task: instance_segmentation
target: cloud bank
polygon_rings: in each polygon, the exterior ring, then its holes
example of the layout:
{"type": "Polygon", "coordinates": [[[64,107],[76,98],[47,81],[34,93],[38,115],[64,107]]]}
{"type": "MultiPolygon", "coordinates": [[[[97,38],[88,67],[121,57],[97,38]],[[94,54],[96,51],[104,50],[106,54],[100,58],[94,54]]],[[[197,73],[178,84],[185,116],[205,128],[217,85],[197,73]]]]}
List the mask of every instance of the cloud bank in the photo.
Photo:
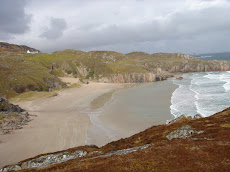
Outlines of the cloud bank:
{"type": "Polygon", "coordinates": [[[24,44],[37,48],[44,52],[49,52],[68,48],[84,50],[86,51],[93,50],[111,50],[125,53],[133,51],[144,51],[149,53],[158,52],[172,52],[195,53],[212,52],[229,51],[229,46],[228,35],[230,35],[230,1],[226,0],[185,0],[187,1],[177,0],[173,1],[167,0],[157,1],[159,0],[139,0],[135,1],[131,0],[87,0],[83,1],[77,0],[57,0],[54,4],[52,0],[44,1],[34,0],[30,1],[4,0],[0,2],[0,11],[11,20],[7,20],[6,17],[0,17],[3,23],[0,27],[0,40],[8,41],[13,43],[24,44]],[[10,6],[9,10],[4,10],[3,4],[10,6]],[[17,1],[17,6],[14,5],[17,1]]]}
{"type": "Polygon", "coordinates": [[[7,40],[11,35],[18,34],[22,34],[29,30],[29,25],[31,17],[30,15],[26,14],[24,9],[26,4],[25,0],[16,1],[8,0],[1,0],[0,3],[0,39],[5,39],[7,40]]]}

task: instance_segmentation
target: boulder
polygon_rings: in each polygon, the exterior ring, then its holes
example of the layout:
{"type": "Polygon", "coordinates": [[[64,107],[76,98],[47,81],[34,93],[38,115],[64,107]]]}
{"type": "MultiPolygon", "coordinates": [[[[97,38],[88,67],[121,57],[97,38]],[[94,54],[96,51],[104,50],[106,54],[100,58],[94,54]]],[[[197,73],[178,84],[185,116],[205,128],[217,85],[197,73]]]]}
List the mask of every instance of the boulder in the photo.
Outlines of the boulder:
{"type": "Polygon", "coordinates": [[[169,140],[171,140],[176,138],[180,138],[184,139],[190,137],[195,133],[199,134],[203,132],[204,131],[199,131],[199,132],[194,129],[190,126],[188,125],[184,125],[186,126],[183,126],[180,128],[170,133],[165,137],[169,140]]]}
{"type": "Polygon", "coordinates": [[[176,122],[181,121],[188,119],[188,118],[186,114],[184,114],[176,118],[171,120],[172,121],[167,121],[166,124],[171,124],[176,122]]]}
{"type": "Polygon", "coordinates": [[[182,77],[176,77],[177,80],[182,80],[184,78],[182,77]]]}
{"type": "Polygon", "coordinates": [[[88,79],[84,79],[81,81],[85,84],[89,84],[88,79]]]}
{"type": "Polygon", "coordinates": [[[202,118],[202,115],[198,114],[197,114],[192,118],[194,119],[198,119],[202,118]]]}
{"type": "Polygon", "coordinates": [[[19,105],[14,105],[7,100],[6,98],[2,97],[0,97],[0,112],[14,112],[19,113],[25,111],[18,106],[19,105]]]}

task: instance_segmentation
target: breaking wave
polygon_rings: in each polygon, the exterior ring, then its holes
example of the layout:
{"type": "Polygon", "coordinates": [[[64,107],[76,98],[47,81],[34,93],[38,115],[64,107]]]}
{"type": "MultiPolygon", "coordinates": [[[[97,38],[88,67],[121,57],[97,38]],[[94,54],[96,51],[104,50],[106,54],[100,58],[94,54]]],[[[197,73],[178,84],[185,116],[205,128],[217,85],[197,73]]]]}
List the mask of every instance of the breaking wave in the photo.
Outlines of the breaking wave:
{"type": "Polygon", "coordinates": [[[174,80],[173,83],[179,86],[173,93],[171,100],[172,105],[171,106],[171,112],[175,118],[183,114],[186,114],[190,116],[194,116],[196,114],[200,114],[205,117],[209,116],[226,108],[230,106],[230,72],[229,71],[225,72],[207,72],[203,73],[183,74],[183,80],[174,80]]]}

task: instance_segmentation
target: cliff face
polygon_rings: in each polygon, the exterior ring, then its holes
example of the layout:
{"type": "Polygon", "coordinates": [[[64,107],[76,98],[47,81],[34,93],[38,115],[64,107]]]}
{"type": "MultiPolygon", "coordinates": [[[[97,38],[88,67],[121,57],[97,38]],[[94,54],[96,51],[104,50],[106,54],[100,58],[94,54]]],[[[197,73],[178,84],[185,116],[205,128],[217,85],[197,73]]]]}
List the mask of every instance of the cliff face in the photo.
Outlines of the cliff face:
{"type": "Polygon", "coordinates": [[[26,50],[32,51],[36,51],[40,52],[40,51],[30,47],[23,45],[19,45],[6,43],[4,42],[0,42],[0,56],[14,55],[16,54],[25,53],[28,51],[26,50]]]}
{"type": "Polygon", "coordinates": [[[230,66],[228,62],[220,61],[222,62],[215,61],[214,62],[210,62],[207,64],[199,63],[195,64],[191,64],[188,62],[186,62],[182,64],[174,66],[169,68],[168,71],[172,73],[180,72],[184,73],[189,72],[202,72],[219,71],[228,71],[230,70],[230,66]]]}
{"type": "Polygon", "coordinates": [[[130,73],[118,74],[114,74],[110,77],[103,77],[97,81],[107,83],[145,83],[159,81],[165,80],[169,77],[171,77],[174,75],[165,72],[161,72],[156,74],[152,73],[144,73],[146,74],[140,73],[130,73]]]}

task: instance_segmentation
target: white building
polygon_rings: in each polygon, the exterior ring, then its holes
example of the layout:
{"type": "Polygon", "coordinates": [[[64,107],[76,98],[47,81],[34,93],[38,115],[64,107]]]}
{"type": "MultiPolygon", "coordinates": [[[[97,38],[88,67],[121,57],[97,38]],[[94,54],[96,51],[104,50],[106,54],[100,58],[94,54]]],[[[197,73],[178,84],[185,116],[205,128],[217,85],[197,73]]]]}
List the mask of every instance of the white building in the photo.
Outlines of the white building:
{"type": "Polygon", "coordinates": [[[33,51],[27,50],[27,54],[28,53],[34,54],[39,52],[37,51],[33,51]]]}

